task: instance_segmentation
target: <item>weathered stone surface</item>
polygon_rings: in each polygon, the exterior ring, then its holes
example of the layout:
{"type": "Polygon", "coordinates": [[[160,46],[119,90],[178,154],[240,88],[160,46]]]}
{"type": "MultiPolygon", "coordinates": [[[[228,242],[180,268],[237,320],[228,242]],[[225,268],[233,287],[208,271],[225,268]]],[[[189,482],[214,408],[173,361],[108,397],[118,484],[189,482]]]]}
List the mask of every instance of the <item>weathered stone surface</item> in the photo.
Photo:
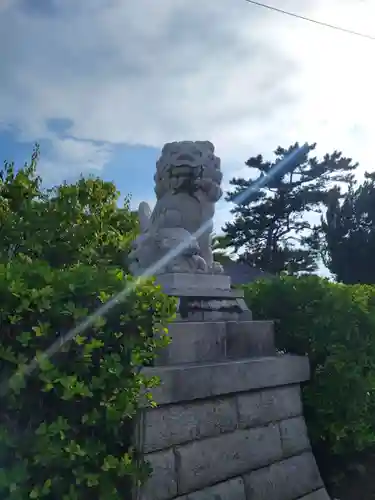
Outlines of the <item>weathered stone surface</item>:
{"type": "Polygon", "coordinates": [[[226,300],[233,300],[237,299],[237,303],[240,309],[245,309],[244,304],[243,298],[242,298],[244,294],[243,290],[237,289],[222,290],[220,289],[201,288],[193,291],[190,289],[171,289],[163,288],[164,293],[171,296],[191,298],[193,299],[198,298],[203,298],[208,300],[213,299],[217,300],[221,299],[226,300]]]}
{"type": "Polygon", "coordinates": [[[141,494],[141,500],[167,500],[173,498],[177,495],[177,480],[175,470],[175,456],[172,449],[167,451],[157,452],[145,456],[145,460],[149,463],[153,471],[151,476],[143,488],[141,494]]]}
{"type": "Polygon", "coordinates": [[[327,492],[324,488],[318,490],[300,498],[297,500],[331,500],[327,492]]]}
{"type": "Polygon", "coordinates": [[[271,422],[275,422],[297,416],[302,415],[302,405],[299,385],[277,388],[237,395],[239,414],[239,424],[242,428],[258,426],[271,422]]]}
{"type": "MultiPolygon", "coordinates": [[[[240,319],[241,311],[238,309],[237,311],[233,311],[229,310],[225,311],[204,311],[203,314],[203,321],[237,321],[240,319]]],[[[237,308],[237,303],[236,306],[237,308]]]]}
{"type": "Polygon", "coordinates": [[[282,448],[285,456],[290,456],[308,450],[310,446],[305,419],[301,416],[299,417],[293,418],[286,420],[281,421],[279,424],[282,443],[282,448]]]}
{"type": "Polygon", "coordinates": [[[188,322],[184,323],[176,322],[169,325],[169,335],[171,339],[171,343],[166,348],[162,349],[156,361],[156,365],[160,366],[174,364],[215,361],[219,361],[225,358],[225,352],[226,326],[224,322],[188,322]]]}
{"type": "Polygon", "coordinates": [[[255,356],[271,356],[276,354],[274,339],[274,330],[272,321],[243,321],[239,322],[229,321],[227,324],[226,347],[226,357],[233,359],[237,359],[255,356]]]}
{"type": "Polygon", "coordinates": [[[207,293],[203,293],[203,289],[199,290],[199,294],[192,295],[189,291],[182,290],[179,292],[173,293],[165,292],[171,295],[175,295],[179,297],[178,318],[179,321],[185,320],[194,321],[196,313],[202,313],[203,317],[203,321],[211,322],[215,321],[237,321],[251,318],[251,313],[241,297],[243,290],[230,290],[226,291],[220,290],[207,290],[207,293]]]}
{"type": "Polygon", "coordinates": [[[286,500],[297,499],[323,487],[322,481],[314,458],[311,453],[304,453],[300,455],[258,470],[244,476],[246,494],[248,500],[286,500]]]}
{"type": "Polygon", "coordinates": [[[265,388],[293,384],[308,380],[309,376],[309,363],[307,357],[281,355],[273,357],[256,358],[208,364],[144,368],[143,373],[147,376],[156,376],[161,378],[161,385],[153,389],[152,393],[155,401],[160,405],[183,401],[188,401],[238,392],[243,392],[265,388]]]}
{"type": "MultiPolygon", "coordinates": [[[[276,354],[274,343],[273,323],[269,321],[231,321],[227,322],[219,320],[215,321],[175,322],[169,326],[169,335],[172,342],[165,348],[161,349],[155,362],[156,366],[174,365],[186,363],[193,363],[222,361],[226,359],[239,359],[251,357],[271,356],[276,354]]],[[[210,313],[204,312],[203,316],[217,314],[214,312],[210,313]]],[[[221,317],[229,313],[216,312],[221,317]]]]}
{"type": "Polygon", "coordinates": [[[237,416],[236,403],[234,398],[228,398],[211,401],[203,402],[195,402],[191,404],[167,406],[146,411],[144,416],[145,420],[144,451],[147,452],[165,448],[197,439],[201,439],[218,435],[222,433],[235,430],[237,423],[237,416]]]}
{"type": "Polygon", "coordinates": [[[186,315],[182,315],[178,312],[177,311],[176,318],[177,320],[182,323],[182,322],[186,323],[195,322],[193,323],[199,322],[203,322],[204,320],[204,313],[201,311],[197,311],[195,312],[189,312],[187,316],[186,315]]]}
{"type": "Polygon", "coordinates": [[[243,299],[243,290],[227,290],[205,289],[202,288],[194,294],[188,289],[163,290],[167,294],[179,297],[179,305],[177,313],[178,322],[188,322],[205,321],[209,322],[218,321],[235,321],[252,320],[252,315],[243,299]]]}
{"type": "Polygon", "coordinates": [[[277,425],[271,425],[266,427],[247,430],[239,430],[231,433],[200,441],[196,441],[176,448],[176,454],[179,494],[189,493],[239,475],[251,470],[273,462],[280,459],[282,455],[280,433],[277,425]]]}
{"type": "Polygon", "coordinates": [[[231,290],[231,282],[229,276],[222,274],[206,274],[176,273],[170,273],[168,274],[162,274],[158,276],[156,282],[161,286],[163,290],[167,291],[171,294],[175,291],[183,291],[184,295],[190,291],[191,295],[199,294],[199,290],[219,290],[226,291],[231,290]]]}
{"type": "Polygon", "coordinates": [[[202,490],[189,494],[185,496],[179,497],[175,500],[246,500],[245,494],[244,485],[242,478],[237,478],[202,490]]]}
{"type": "Polygon", "coordinates": [[[252,314],[252,313],[249,309],[243,297],[245,295],[243,294],[238,300],[238,304],[241,308],[243,312],[241,316],[241,320],[246,321],[250,321],[253,319],[252,314]]]}

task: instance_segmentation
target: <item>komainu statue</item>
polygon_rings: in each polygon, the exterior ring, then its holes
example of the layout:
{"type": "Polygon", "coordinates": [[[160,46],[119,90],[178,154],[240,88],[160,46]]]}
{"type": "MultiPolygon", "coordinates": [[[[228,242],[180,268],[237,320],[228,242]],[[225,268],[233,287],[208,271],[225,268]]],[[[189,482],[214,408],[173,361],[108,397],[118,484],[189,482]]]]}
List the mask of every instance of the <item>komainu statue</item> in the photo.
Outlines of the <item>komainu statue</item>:
{"type": "Polygon", "coordinates": [[[156,165],[156,173],[154,177],[157,202],[152,213],[147,203],[142,202],[139,206],[138,212],[141,234],[134,242],[129,258],[131,271],[138,276],[151,267],[150,274],[177,273],[219,273],[224,272],[219,263],[214,262],[211,245],[211,237],[213,229],[213,218],[215,211],[215,203],[222,197],[220,159],[214,153],[213,143],[206,141],[180,141],[166,144],[156,165]],[[156,270],[152,266],[161,260],[161,264],[156,270]]]}

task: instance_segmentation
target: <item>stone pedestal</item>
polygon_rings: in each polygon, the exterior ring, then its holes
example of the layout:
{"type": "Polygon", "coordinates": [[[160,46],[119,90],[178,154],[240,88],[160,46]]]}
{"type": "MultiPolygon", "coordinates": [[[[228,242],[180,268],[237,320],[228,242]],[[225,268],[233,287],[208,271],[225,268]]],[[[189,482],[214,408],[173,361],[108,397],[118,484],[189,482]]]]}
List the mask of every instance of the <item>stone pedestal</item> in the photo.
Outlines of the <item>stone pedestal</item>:
{"type": "Polygon", "coordinates": [[[277,354],[274,346],[272,321],[245,321],[177,322],[170,325],[171,344],[159,355],[158,366],[144,369],[146,375],[160,377],[161,385],[153,390],[153,396],[159,407],[144,410],[139,429],[139,446],[153,470],[152,476],[140,492],[140,500],[329,500],[312,453],[303,414],[299,384],[309,379],[309,363],[307,357],[277,354]]]}
{"type": "Polygon", "coordinates": [[[242,290],[235,290],[231,288],[230,277],[222,274],[192,274],[177,273],[173,274],[165,274],[157,276],[157,282],[167,295],[174,296],[179,298],[178,314],[178,320],[183,321],[244,321],[252,319],[251,311],[248,308],[243,298],[244,295],[242,290]]]}
{"type": "Polygon", "coordinates": [[[222,274],[186,273],[170,273],[158,275],[156,279],[158,284],[162,287],[165,292],[171,295],[184,296],[191,294],[200,294],[209,295],[213,293],[218,294],[227,292],[231,290],[231,281],[229,276],[222,274]]]}
{"type": "Polygon", "coordinates": [[[309,379],[308,358],[276,354],[273,340],[273,328],[270,322],[254,322],[240,290],[232,290],[229,276],[197,273],[211,266],[210,232],[216,203],[222,195],[220,161],[215,155],[213,144],[207,141],[183,141],[164,145],[155,176],[157,200],[153,213],[145,203],[141,204],[139,210],[141,234],[134,243],[130,257],[132,272],[139,275],[184,243],[189,236],[190,245],[164,265],[163,271],[182,270],[191,272],[159,275],[157,279],[165,293],[179,298],[177,321],[170,325],[171,345],[160,354],[155,366],[143,369],[146,375],[159,377],[162,384],[152,392],[158,408],[144,410],[138,430],[136,444],[153,468],[152,476],[139,493],[136,500],[207,500],[329,500],[312,453],[303,416],[299,384],[309,379]],[[180,220],[180,227],[176,227],[176,220],[180,220]]]}

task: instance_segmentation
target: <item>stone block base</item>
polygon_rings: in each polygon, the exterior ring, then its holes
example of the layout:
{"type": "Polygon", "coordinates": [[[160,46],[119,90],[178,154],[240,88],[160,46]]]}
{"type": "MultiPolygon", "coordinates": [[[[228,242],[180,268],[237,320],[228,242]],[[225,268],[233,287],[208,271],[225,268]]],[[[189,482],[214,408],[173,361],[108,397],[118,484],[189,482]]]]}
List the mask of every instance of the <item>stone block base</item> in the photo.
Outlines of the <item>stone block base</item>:
{"type": "Polygon", "coordinates": [[[152,391],[158,407],[144,409],[139,426],[139,440],[137,444],[152,467],[153,473],[140,492],[140,500],[329,500],[313,455],[303,414],[299,383],[309,380],[309,363],[306,357],[284,355],[246,356],[258,343],[273,346],[272,322],[214,323],[174,323],[171,328],[172,343],[166,356],[160,361],[162,365],[144,369],[144,375],[160,377],[161,385],[152,391]],[[252,335],[259,340],[248,342],[252,335]]]}
{"type": "Polygon", "coordinates": [[[156,365],[160,366],[221,361],[265,356],[272,356],[276,354],[273,325],[272,321],[248,321],[184,322],[178,321],[170,325],[168,331],[171,343],[161,351],[155,362],[156,365]]]}

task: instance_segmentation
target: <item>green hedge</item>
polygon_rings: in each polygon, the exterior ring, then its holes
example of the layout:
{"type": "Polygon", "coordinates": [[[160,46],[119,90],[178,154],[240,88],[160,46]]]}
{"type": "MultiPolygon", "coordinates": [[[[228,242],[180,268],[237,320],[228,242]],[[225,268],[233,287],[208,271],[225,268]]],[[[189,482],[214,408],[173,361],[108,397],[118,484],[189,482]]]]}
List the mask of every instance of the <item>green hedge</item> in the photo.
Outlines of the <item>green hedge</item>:
{"type": "Polygon", "coordinates": [[[275,319],[276,341],[278,349],[292,353],[309,356],[312,372],[312,379],[303,389],[306,417],[312,441],[316,447],[324,448],[338,455],[348,454],[373,446],[375,438],[375,287],[367,286],[351,286],[336,284],[314,276],[297,278],[286,277],[256,282],[245,287],[246,300],[256,319],[275,319]]]}
{"type": "Polygon", "coordinates": [[[96,310],[103,303],[132,283],[121,271],[79,264],[63,269],[54,269],[42,261],[29,261],[19,258],[0,265],[0,321],[1,329],[0,358],[0,497],[9,500],[42,499],[77,500],[87,499],[120,500],[130,498],[131,480],[141,480],[147,470],[132,451],[133,420],[137,411],[142,385],[151,386],[155,381],[145,381],[139,373],[139,366],[150,363],[157,349],[167,341],[165,336],[157,341],[151,335],[159,325],[166,326],[175,312],[175,301],[164,296],[159,289],[149,283],[136,288],[122,303],[118,303],[105,318],[100,316],[92,326],[61,347],[51,360],[40,355],[61,335],[66,333],[96,310]],[[24,368],[35,356],[38,361],[36,369],[27,376],[22,376],[24,368]]]}

